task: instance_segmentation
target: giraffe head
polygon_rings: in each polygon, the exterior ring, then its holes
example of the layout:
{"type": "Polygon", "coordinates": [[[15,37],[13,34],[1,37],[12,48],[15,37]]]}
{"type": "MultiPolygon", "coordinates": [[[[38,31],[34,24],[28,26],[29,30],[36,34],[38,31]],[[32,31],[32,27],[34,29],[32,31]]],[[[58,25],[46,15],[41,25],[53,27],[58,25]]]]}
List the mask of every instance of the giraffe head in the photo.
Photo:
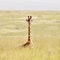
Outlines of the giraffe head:
{"type": "Polygon", "coordinates": [[[28,16],[28,19],[26,20],[27,22],[31,21],[32,17],[33,16],[28,16]]]}

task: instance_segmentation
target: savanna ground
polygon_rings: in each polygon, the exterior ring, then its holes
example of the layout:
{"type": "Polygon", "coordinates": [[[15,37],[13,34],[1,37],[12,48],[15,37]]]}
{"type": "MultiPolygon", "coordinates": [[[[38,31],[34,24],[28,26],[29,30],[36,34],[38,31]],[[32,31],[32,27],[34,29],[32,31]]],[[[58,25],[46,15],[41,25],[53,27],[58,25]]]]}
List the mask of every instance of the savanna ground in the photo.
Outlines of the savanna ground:
{"type": "Polygon", "coordinates": [[[0,60],[60,60],[60,11],[0,11],[0,60]],[[27,30],[28,32],[27,28],[27,24],[28,25],[26,21],[28,15],[29,17],[30,15],[33,16],[33,20],[32,18],[33,21],[31,23],[31,37],[33,44],[31,47],[25,47],[27,48],[19,47],[27,41],[27,30]]]}

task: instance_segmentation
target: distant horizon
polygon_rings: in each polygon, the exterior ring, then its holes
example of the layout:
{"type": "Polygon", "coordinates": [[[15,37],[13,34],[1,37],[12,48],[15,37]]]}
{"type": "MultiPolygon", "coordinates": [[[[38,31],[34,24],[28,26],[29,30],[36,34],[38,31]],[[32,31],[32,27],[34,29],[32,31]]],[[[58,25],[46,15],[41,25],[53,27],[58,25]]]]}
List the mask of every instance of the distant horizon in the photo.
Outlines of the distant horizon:
{"type": "Polygon", "coordinates": [[[26,9],[18,9],[20,10],[16,9],[0,9],[0,11],[60,11],[60,10],[55,9],[51,10],[45,9],[46,10],[42,9],[43,10],[39,9],[40,10],[36,9],[38,10],[34,9],[28,9],[30,10],[26,9]]]}

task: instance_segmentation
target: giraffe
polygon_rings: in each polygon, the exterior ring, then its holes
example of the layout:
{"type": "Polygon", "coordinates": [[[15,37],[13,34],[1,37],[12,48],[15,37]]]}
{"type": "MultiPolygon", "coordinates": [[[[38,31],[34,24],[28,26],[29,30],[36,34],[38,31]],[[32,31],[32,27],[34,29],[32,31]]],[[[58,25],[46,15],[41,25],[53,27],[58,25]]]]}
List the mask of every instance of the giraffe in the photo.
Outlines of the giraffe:
{"type": "Polygon", "coordinates": [[[31,43],[31,20],[32,22],[31,18],[32,20],[32,16],[28,16],[28,19],[26,20],[28,23],[28,40],[24,45],[23,43],[24,48],[25,46],[29,46],[31,43]]]}

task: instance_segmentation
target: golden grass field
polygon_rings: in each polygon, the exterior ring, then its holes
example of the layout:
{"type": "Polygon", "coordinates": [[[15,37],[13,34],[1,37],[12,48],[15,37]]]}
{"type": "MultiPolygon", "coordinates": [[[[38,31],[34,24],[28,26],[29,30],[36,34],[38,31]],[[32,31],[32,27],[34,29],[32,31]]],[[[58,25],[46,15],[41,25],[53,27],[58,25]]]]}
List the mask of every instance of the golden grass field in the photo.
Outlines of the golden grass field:
{"type": "Polygon", "coordinates": [[[0,60],[60,60],[60,11],[0,11],[0,60]],[[19,47],[27,41],[27,34],[28,30],[27,29],[27,25],[28,25],[26,21],[28,15],[29,17],[30,15],[34,17],[32,19],[33,21],[31,23],[31,39],[33,43],[34,44],[30,47],[25,47],[27,48],[19,47]]]}

